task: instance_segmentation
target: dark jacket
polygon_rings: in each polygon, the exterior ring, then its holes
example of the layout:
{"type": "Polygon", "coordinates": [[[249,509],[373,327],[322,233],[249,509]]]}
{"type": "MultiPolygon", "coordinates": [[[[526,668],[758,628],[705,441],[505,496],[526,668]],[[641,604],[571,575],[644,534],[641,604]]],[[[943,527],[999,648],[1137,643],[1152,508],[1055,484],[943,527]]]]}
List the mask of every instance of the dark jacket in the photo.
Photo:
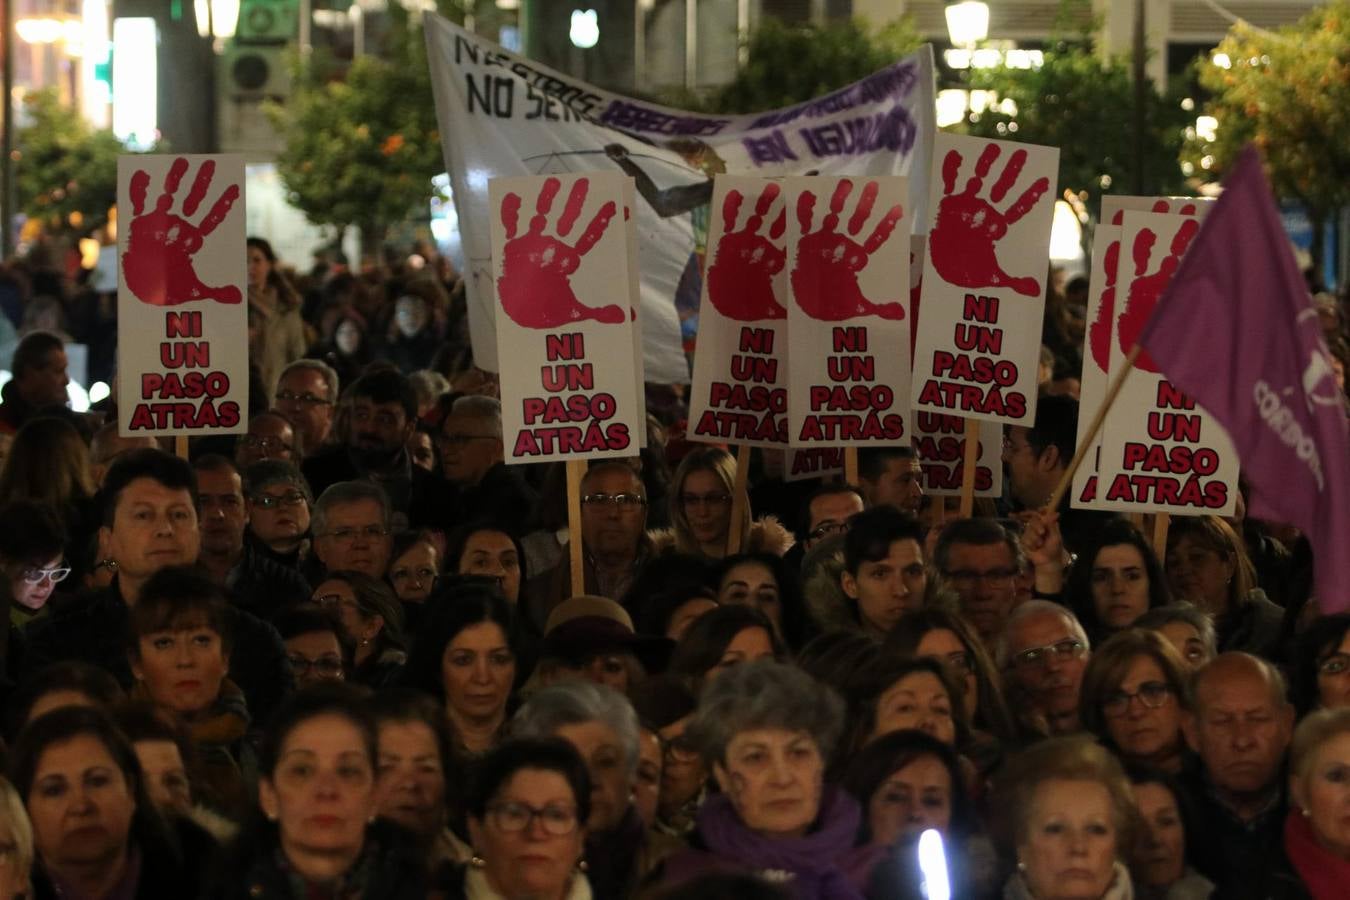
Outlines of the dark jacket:
{"type": "Polygon", "coordinates": [[[312,592],[311,586],[297,569],[285,565],[259,549],[259,545],[246,541],[240,561],[227,575],[226,586],[236,606],[262,619],[269,619],[279,610],[298,601],[308,600],[312,592]]]}
{"type": "MultiPolygon", "coordinates": [[[[54,613],[34,623],[28,631],[29,647],[25,668],[30,672],[45,664],[66,660],[80,660],[109,671],[125,689],[130,689],[133,679],[127,655],[128,611],[115,580],[109,587],[89,594],[65,610],[54,613]]],[[[228,610],[228,626],[233,636],[229,676],[243,691],[256,722],[265,722],[294,683],[283,643],[275,628],[247,612],[232,606],[228,610]]]]}
{"type": "Polygon", "coordinates": [[[439,475],[409,464],[396,476],[387,478],[370,473],[361,468],[346,446],[336,446],[305,460],[302,470],[316,498],[328,487],[342,481],[365,480],[378,484],[388,493],[393,510],[406,516],[410,528],[452,529],[460,520],[458,505],[451,485],[439,475]]]}
{"type": "MultiPolygon", "coordinates": [[[[134,888],[130,893],[116,895],[137,900],[161,900],[165,898],[197,898],[204,886],[202,873],[213,865],[218,848],[213,838],[191,820],[175,819],[166,825],[162,823],[151,829],[144,828],[145,822],[139,818],[133,821],[132,854],[136,872],[133,885],[128,882],[125,887],[134,888]]],[[[59,900],[66,895],[59,891],[39,862],[33,866],[33,900],[59,900]]]]}
{"type": "Polygon", "coordinates": [[[535,514],[538,503],[538,493],[525,482],[519,467],[497,463],[487,471],[478,484],[470,488],[460,490],[459,495],[461,514],[464,522],[488,521],[517,537],[524,536],[529,518],[535,514]]]}
{"type": "Polygon", "coordinates": [[[1270,877],[1273,872],[1289,869],[1284,852],[1283,832],[1287,803],[1284,787],[1286,779],[1282,772],[1278,779],[1280,793],[1272,799],[1270,807],[1251,821],[1242,822],[1218,800],[1202,770],[1197,769],[1183,774],[1182,785],[1189,797],[1196,821],[1205,825],[1189,834],[1187,852],[1194,867],[1216,885],[1215,896],[1228,900],[1267,900],[1271,896],[1270,877]]]}
{"type": "Polygon", "coordinates": [[[1244,602],[1217,623],[1218,631],[1218,648],[1220,652],[1241,651],[1253,654],[1277,663],[1283,662],[1280,644],[1284,614],[1284,610],[1269,599],[1261,589],[1255,588],[1248,593],[1244,602]]]}

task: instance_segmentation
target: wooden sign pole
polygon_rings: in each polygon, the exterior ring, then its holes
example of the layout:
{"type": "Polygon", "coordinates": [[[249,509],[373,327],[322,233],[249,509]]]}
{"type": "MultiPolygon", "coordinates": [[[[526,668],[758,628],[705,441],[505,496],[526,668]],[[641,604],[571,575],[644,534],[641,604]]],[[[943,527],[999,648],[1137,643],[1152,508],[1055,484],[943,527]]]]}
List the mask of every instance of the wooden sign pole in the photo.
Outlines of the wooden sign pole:
{"type": "Polygon", "coordinates": [[[182,459],[189,460],[189,449],[188,451],[189,436],[180,434],[174,437],[174,448],[175,455],[182,459]]]}
{"type": "Polygon", "coordinates": [[[976,472],[979,454],[980,421],[972,418],[965,418],[965,438],[959,513],[961,518],[971,518],[973,511],[976,472]]]}
{"type": "Polygon", "coordinates": [[[586,594],[581,515],[581,482],[587,468],[586,460],[570,459],[566,463],[569,543],[571,580],[571,592],[573,596],[586,594]]]}
{"type": "Polygon", "coordinates": [[[748,504],[747,486],[752,448],[748,445],[739,445],[736,454],[736,473],[728,531],[726,541],[726,555],[730,556],[741,552],[742,531],[740,524],[748,504]]]}
{"type": "MultiPolygon", "coordinates": [[[[1141,345],[1135,344],[1125,358],[1121,370],[1112,381],[1086,432],[1078,441],[1076,453],[1046,504],[1045,508],[1052,511],[1057,509],[1064,495],[1071,487],[1074,475],[1093,445],[1109,410],[1119,393],[1126,379],[1133,370],[1134,363],[1142,349],[1141,345]]],[[[1101,489],[1100,483],[1098,489],[1099,493],[1101,489]]]]}
{"type": "Polygon", "coordinates": [[[1154,517],[1152,532],[1152,544],[1155,554],[1159,560],[1165,559],[1168,533],[1170,524],[1170,514],[1163,512],[1157,512],[1154,517]]]}
{"type": "Polygon", "coordinates": [[[846,446],[843,450],[844,480],[847,485],[858,486],[858,448],[854,446],[846,446]]]}

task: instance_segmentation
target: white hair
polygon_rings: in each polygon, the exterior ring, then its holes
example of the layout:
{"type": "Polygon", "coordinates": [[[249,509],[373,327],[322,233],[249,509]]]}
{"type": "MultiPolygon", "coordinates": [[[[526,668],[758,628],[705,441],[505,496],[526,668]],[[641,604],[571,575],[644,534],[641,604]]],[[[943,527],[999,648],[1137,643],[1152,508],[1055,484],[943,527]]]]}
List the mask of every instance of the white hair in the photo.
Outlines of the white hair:
{"type": "Polygon", "coordinates": [[[1065,607],[1048,600],[1032,599],[1016,607],[1007,618],[1004,628],[997,641],[995,649],[996,665],[1000,670],[1006,668],[1013,653],[1010,637],[1018,623],[1034,616],[1048,614],[1061,617],[1074,637],[1081,642],[1086,650],[1091,651],[1090,642],[1085,630],[1073,612],[1065,607]]]}
{"type": "Polygon", "coordinates": [[[502,414],[500,401],[494,398],[477,395],[470,395],[457,398],[451,408],[451,415],[479,419],[490,423],[496,435],[502,435],[502,414]]]}

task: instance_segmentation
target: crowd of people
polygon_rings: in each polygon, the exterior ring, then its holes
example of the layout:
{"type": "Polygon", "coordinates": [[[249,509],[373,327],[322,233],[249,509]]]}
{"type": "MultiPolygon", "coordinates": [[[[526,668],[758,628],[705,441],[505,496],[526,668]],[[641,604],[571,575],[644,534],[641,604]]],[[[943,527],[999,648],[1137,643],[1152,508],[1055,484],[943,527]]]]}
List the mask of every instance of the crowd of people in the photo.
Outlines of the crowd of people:
{"type": "MultiPolygon", "coordinates": [[[[1005,432],[1006,497],[964,518],[924,490],[920,462],[905,445],[861,450],[857,480],[784,481],[782,453],[756,451],[743,498],[730,451],[685,441],[681,388],[648,386],[649,442],[638,457],[592,462],[580,482],[580,533],[569,532],[566,476],[560,463],[507,467],[493,377],[473,368],[454,273],[426,254],[379,277],[331,267],[289,278],[264,240],[249,240],[252,394],[246,434],[192,438],[183,457],[151,437],[120,436],[111,406],[86,416],[66,408],[67,335],[34,328],[18,342],[0,407],[0,587],[8,616],[0,630],[0,723],[8,780],[0,780],[0,897],[561,900],[648,898],[844,900],[941,897],[919,835],[940,834],[952,897],[1051,900],[1344,898],[1350,879],[1350,614],[1322,614],[1347,598],[1313,596],[1310,542],[1293,527],[1246,517],[1174,516],[1162,547],[1137,519],[1046,504],[1074,454],[1078,414],[1070,359],[1083,342],[1075,285],[1048,305],[1045,387],[1034,422],[1005,432]]],[[[1342,365],[1345,333],[1335,302],[1318,307],[1342,365]]],[[[13,270],[5,284],[63,290],[61,278],[13,270]]]]}

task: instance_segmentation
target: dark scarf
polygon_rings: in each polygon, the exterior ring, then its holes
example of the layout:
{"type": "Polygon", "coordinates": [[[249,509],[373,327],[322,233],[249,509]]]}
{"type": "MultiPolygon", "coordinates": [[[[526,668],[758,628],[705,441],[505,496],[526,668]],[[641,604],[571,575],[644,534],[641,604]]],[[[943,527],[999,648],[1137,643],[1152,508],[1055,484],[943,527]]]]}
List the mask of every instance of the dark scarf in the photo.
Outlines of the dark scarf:
{"type": "Polygon", "coordinates": [[[621,900],[631,896],[635,873],[646,837],[644,824],[634,805],[630,804],[618,825],[610,831],[590,833],[585,841],[585,857],[588,863],[588,875],[593,895],[598,900],[621,900]]]}

